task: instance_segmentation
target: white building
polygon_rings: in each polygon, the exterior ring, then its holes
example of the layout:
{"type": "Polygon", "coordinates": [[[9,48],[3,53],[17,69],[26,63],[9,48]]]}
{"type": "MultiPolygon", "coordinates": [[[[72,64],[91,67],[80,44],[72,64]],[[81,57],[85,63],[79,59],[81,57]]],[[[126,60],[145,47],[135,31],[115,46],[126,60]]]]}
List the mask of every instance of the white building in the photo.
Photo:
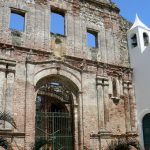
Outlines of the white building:
{"type": "Polygon", "coordinates": [[[137,114],[139,129],[139,133],[142,147],[144,148],[145,146],[145,150],[150,150],[150,28],[143,24],[138,17],[137,15],[135,21],[131,28],[128,32],[128,40],[129,50],[130,56],[131,66],[133,69],[133,75],[135,86],[135,90],[137,105],[137,114]]]}

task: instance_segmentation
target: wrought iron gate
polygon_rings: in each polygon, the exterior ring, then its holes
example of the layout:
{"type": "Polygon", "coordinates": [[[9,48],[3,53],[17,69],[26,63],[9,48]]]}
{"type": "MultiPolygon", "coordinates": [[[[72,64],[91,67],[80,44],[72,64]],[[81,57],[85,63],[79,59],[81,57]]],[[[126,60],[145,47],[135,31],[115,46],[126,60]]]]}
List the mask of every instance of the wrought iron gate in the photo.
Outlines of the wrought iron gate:
{"type": "MultiPolygon", "coordinates": [[[[45,112],[47,113],[41,112],[37,112],[36,115],[36,137],[37,139],[40,138],[48,140],[52,141],[51,142],[51,144],[52,150],[73,150],[73,143],[72,126],[72,121],[71,117],[69,113],[59,112],[45,112]]],[[[46,145],[44,149],[46,149],[47,146],[46,145]]]]}

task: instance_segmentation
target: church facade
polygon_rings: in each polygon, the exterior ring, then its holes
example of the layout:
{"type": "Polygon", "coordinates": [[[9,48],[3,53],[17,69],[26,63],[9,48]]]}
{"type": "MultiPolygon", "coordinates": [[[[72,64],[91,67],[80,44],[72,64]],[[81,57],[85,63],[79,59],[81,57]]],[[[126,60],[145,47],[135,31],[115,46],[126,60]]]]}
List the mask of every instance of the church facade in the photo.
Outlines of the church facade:
{"type": "Polygon", "coordinates": [[[127,43],[126,34],[130,24],[119,15],[119,10],[110,0],[14,0],[9,0],[5,1],[0,1],[0,93],[0,111],[10,113],[16,124],[16,129],[6,122],[0,123],[0,136],[7,139],[12,147],[17,150],[29,150],[35,145],[36,141],[49,140],[51,144],[46,144],[42,149],[50,149],[57,150],[61,149],[68,150],[103,150],[112,142],[123,138],[128,139],[137,138],[136,106],[132,75],[134,70],[130,67],[127,43]],[[55,16],[59,16],[63,21],[63,32],[52,31],[53,22],[56,27],[55,16]],[[94,43],[92,46],[87,39],[90,34],[94,39],[94,43]],[[20,19],[19,24],[16,19],[20,19]]]}

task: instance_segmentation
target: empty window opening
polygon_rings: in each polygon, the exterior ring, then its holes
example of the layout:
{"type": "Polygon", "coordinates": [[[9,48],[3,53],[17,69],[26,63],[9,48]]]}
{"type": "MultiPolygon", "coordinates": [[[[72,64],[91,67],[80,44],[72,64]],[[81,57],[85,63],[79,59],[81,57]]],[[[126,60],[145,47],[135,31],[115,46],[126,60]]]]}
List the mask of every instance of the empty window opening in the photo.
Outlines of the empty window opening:
{"type": "Polygon", "coordinates": [[[98,47],[97,38],[97,33],[93,31],[89,31],[88,29],[87,34],[87,46],[90,47],[97,48],[98,47]]]}
{"type": "Polygon", "coordinates": [[[144,42],[144,46],[148,46],[149,43],[149,39],[148,34],[144,32],[143,35],[144,42]]]}
{"type": "Polygon", "coordinates": [[[55,34],[65,35],[65,18],[63,13],[52,12],[51,15],[51,32],[55,34]]]}
{"type": "Polygon", "coordinates": [[[112,84],[113,86],[113,97],[117,97],[117,86],[116,79],[113,78],[112,84]]]}
{"type": "Polygon", "coordinates": [[[137,47],[137,37],[135,33],[131,38],[131,42],[132,48],[137,47]]]}
{"type": "Polygon", "coordinates": [[[11,11],[10,22],[10,29],[16,29],[14,30],[24,31],[25,25],[25,13],[21,12],[18,12],[13,10],[11,11]]]}

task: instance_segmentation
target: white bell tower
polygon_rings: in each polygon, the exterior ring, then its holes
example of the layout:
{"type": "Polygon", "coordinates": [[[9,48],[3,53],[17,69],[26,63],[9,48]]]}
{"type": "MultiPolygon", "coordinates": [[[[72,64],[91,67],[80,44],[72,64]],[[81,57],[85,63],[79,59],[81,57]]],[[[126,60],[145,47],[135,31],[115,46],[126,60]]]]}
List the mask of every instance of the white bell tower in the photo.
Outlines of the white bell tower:
{"type": "Polygon", "coordinates": [[[150,29],[140,21],[140,20],[137,15],[134,23],[130,30],[128,32],[128,43],[130,58],[131,67],[133,68],[133,78],[135,89],[136,100],[137,108],[137,113],[138,125],[140,140],[143,150],[144,148],[144,141],[148,139],[146,139],[142,138],[144,137],[143,126],[142,127],[143,122],[143,118],[145,115],[150,113],[150,29]]]}
{"type": "Polygon", "coordinates": [[[129,50],[130,52],[134,50],[135,49],[136,51],[136,49],[142,53],[143,53],[147,46],[149,45],[150,41],[150,30],[147,26],[143,24],[137,15],[136,14],[136,18],[135,21],[133,25],[128,32],[128,42],[129,50]]]}

